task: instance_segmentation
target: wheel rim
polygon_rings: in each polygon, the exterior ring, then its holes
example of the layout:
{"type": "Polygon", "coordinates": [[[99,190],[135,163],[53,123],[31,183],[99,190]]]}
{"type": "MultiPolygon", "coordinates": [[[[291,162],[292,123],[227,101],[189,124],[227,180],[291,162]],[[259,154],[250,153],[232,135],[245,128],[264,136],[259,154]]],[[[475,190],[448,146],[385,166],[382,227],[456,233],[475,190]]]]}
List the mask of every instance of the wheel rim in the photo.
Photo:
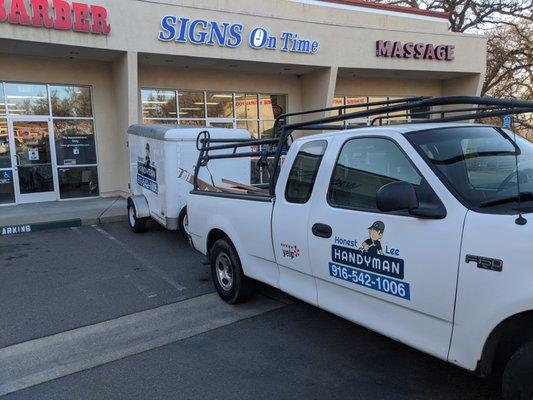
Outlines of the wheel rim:
{"type": "Polygon", "coordinates": [[[189,226],[188,217],[186,213],[183,219],[183,228],[185,232],[185,234],[189,236],[189,231],[188,224],[189,226]]]}
{"type": "Polygon", "coordinates": [[[226,291],[231,290],[233,283],[233,266],[231,261],[228,255],[224,253],[222,253],[217,256],[215,263],[215,266],[217,275],[217,279],[221,287],[226,291]]]}
{"type": "Polygon", "coordinates": [[[134,213],[133,206],[130,206],[128,213],[128,215],[131,226],[134,226],[135,224],[135,217],[134,213]]]}

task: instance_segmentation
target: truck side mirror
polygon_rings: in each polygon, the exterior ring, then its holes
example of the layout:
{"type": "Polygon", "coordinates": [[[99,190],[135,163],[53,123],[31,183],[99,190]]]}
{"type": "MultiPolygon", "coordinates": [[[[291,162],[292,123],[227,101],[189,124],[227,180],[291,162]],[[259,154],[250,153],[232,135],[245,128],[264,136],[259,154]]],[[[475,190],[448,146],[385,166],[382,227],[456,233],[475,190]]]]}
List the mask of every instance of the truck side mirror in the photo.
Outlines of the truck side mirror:
{"type": "Polygon", "coordinates": [[[410,211],[418,208],[419,202],[413,185],[407,182],[401,181],[393,182],[385,185],[380,188],[377,193],[377,206],[380,211],[386,212],[406,210],[410,211]]]}

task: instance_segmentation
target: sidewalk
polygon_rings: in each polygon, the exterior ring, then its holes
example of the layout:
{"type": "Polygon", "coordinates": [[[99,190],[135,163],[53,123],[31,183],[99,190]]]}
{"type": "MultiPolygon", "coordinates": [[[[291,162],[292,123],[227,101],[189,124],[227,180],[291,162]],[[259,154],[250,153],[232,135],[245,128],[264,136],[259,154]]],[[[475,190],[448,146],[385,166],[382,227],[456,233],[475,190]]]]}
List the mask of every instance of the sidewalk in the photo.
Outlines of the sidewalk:
{"type": "Polygon", "coordinates": [[[89,225],[122,221],[127,220],[127,210],[126,199],[118,197],[111,198],[100,198],[84,199],[68,201],[59,201],[16,205],[12,206],[0,207],[0,237],[4,234],[12,234],[23,233],[35,230],[49,229],[59,227],[89,225]]]}

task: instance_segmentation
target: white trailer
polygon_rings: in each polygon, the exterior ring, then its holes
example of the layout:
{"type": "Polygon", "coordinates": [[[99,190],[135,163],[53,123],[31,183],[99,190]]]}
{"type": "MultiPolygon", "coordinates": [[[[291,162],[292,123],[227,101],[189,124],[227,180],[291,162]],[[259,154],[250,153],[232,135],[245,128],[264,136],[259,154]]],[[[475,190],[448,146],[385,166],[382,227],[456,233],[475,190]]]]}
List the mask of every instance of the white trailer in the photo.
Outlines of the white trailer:
{"type": "MultiPolygon", "coordinates": [[[[131,125],[128,130],[128,137],[130,172],[130,188],[131,194],[128,200],[128,222],[134,232],[139,233],[145,230],[146,222],[150,217],[169,230],[179,230],[186,236],[187,217],[186,208],[188,194],[192,190],[194,169],[199,153],[196,142],[199,132],[208,131],[211,138],[218,139],[250,139],[249,132],[241,129],[209,128],[198,126],[156,125],[131,125]]],[[[223,178],[232,179],[245,183],[250,183],[250,158],[231,158],[217,163],[217,171],[212,174],[204,169],[199,177],[199,183],[204,186],[220,186],[223,178]]]]}

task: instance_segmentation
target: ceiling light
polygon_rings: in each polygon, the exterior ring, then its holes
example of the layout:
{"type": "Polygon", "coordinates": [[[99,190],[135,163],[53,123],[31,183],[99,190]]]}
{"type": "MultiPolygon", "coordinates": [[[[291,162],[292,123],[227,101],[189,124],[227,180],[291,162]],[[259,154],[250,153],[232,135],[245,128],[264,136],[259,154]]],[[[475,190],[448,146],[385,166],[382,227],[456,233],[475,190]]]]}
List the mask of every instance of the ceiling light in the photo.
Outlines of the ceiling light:
{"type": "Polygon", "coordinates": [[[214,98],[233,98],[233,95],[229,94],[216,94],[211,96],[214,98]]]}

